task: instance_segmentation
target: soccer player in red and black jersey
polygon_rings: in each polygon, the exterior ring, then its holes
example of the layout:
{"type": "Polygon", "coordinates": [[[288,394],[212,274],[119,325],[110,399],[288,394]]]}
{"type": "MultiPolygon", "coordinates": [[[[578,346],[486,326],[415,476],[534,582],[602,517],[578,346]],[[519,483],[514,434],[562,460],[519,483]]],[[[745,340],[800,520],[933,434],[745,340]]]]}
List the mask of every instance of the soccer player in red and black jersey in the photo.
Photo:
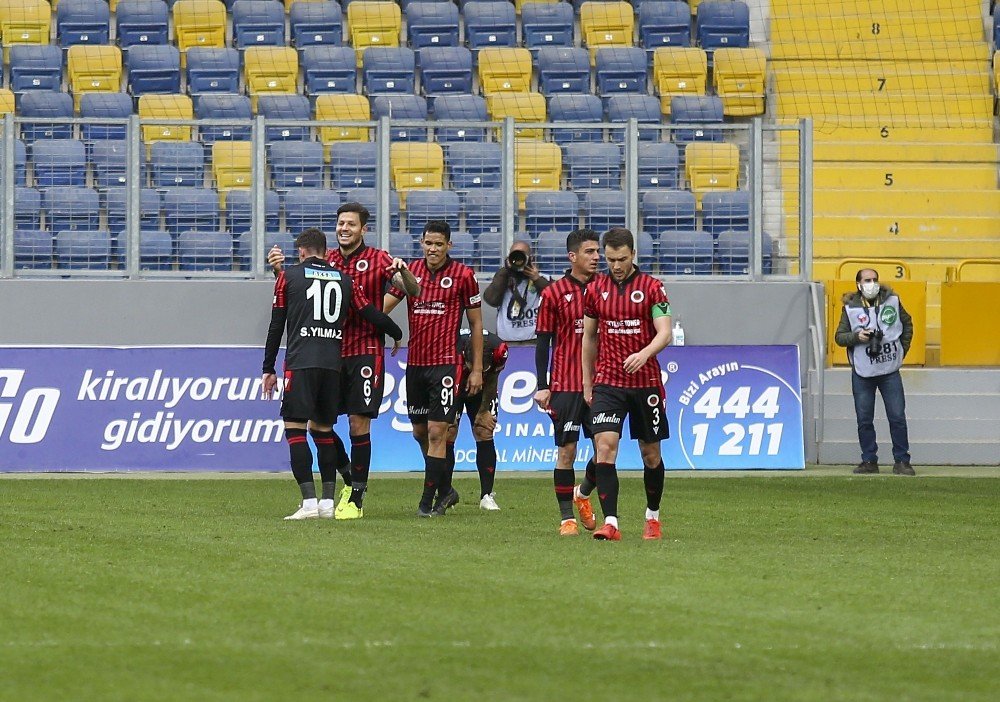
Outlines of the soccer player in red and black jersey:
{"type": "Polygon", "coordinates": [[[271,318],[265,348],[262,385],[264,397],[270,399],[277,384],[275,363],[283,332],[287,332],[287,347],[284,366],[284,392],[281,409],[290,455],[292,472],[300,488],[303,500],[299,509],[285,519],[333,518],[336,475],[332,426],[337,419],[343,361],[341,356],[345,322],[350,312],[357,314],[382,333],[391,335],[398,343],[403,332],[388,316],[374,307],[349,275],[337,270],[326,261],[326,236],[318,229],[307,229],[296,240],[300,263],[279,274],[275,284],[271,318]],[[322,484],[322,499],[317,500],[312,473],[312,456],[306,440],[307,422],[317,448],[322,484]]]}
{"type": "Polygon", "coordinates": [[[644,466],[644,483],[647,501],[643,539],[660,539],[659,509],[665,474],[659,443],[669,435],[666,417],[660,367],[656,356],[671,340],[671,309],[662,282],[638,270],[634,262],[634,237],[628,229],[615,227],[605,233],[602,241],[609,274],[597,274],[586,290],[584,305],[584,335],[582,351],[584,397],[591,409],[591,425],[597,453],[596,473],[598,494],[606,523],[594,532],[594,539],[620,541],[617,507],[619,484],[615,463],[625,417],[629,416],[631,437],[637,439],[644,466]]]}
{"type": "MultiPolygon", "coordinates": [[[[409,268],[421,286],[419,296],[408,298],[409,343],[405,381],[409,418],[413,428],[413,435],[420,445],[425,459],[425,483],[417,514],[421,517],[430,517],[435,506],[442,512],[458,501],[458,493],[452,488],[433,505],[433,500],[439,484],[447,478],[446,441],[449,427],[454,421],[462,382],[468,395],[477,395],[483,387],[483,348],[481,298],[474,270],[449,257],[451,229],[446,221],[431,220],[425,226],[420,240],[424,256],[409,268]],[[467,378],[463,379],[462,362],[457,350],[456,341],[463,311],[468,318],[471,334],[471,369],[467,378]]],[[[404,292],[394,286],[388,293],[398,300],[403,297],[404,292]]],[[[391,310],[395,305],[387,299],[386,310],[391,310]]]]}
{"type": "MultiPolygon", "coordinates": [[[[344,325],[342,394],[341,407],[349,417],[349,431],[351,442],[350,470],[345,472],[346,487],[336,508],[336,519],[355,519],[363,516],[363,501],[367,486],[371,460],[370,421],[378,416],[384,390],[384,348],[382,335],[370,324],[356,313],[350,312],[344,325]]],[[[335,268],[349,274],[377,309],[382,310],[387,289],[393,283],[411,296],[419,293],[419,285],[402,259],[392,257],[383,250],[365,245],[364,239],[370,212],[358,202],[348,202],[339,207],[336,233],[339,247],[328,250],[327,259],[335,268]]],[[[279,249],[272,249],[268,256],[268,262],[279,270],[283,259],[279,249]]],[[[336,448],[338,468],[348,463],[347,453],[340,443],[336,448]]]]}
{"type": "Polygon", "coordinates": [[[567,253],[571,266],[563,277],[543,290],[536,322],[537,335],[535,361],[538,390],[533,397],[537,405],[551,416],[558,453],[553,476],[555,491],[561,515],[560,534],[566,536],[577,535],[579,531],[573,510],[575,503],[585,528],[592,531],[597,527],[589,496],[595,486],[595,462],[593,458],[588,462],[582,484],[576,487],[574,465],[581,428],[586,438],[592,438],[589,419],[589,409],[583,398],[583,377],[581,358],[584,322],[584,292],[596,273],[600,257],[598,232],[588,229],[578,229],[567,236],[567,253]],[[551,346],[551,376],[549,372],[549,356],[551,346]]]}

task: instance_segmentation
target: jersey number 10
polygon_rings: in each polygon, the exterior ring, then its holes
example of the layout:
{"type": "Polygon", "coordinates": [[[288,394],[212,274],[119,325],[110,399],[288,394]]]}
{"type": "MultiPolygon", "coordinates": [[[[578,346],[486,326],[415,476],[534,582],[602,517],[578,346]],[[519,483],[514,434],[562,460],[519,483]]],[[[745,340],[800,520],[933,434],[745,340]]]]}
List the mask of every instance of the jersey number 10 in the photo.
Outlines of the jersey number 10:
{"type": "Polygon", "coordinates": [[[340,319],[343,300],[343,293],[340,285],[333,281],[322,281],[317,279],[311,284],[306,293],[306,298],[313,300],[313,317],[317,322],[324,321],[331,324],[335,323],[340,319]]]}

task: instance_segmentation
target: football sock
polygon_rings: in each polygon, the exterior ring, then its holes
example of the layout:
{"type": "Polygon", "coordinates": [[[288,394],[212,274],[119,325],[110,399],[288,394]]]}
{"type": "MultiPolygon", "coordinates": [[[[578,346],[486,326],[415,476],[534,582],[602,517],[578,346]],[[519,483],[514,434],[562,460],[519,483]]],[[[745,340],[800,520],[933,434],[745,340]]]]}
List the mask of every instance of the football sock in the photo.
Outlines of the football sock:
{"type": "Polygon", "coordinates": [[[619,489],[619,481],[615,463],[596,463],[595,468],[598,494],[603,514],[607,517],[617,517],[617,505],[619,489]]]}
{"type": "Polygon", "coordinates": [[[575,519],[573,508],[573,498],[575,479],[575,472],[572,468],[568,469],[561,469],[557,468],[553,470],[553,480],[556,497],[560,511],[562,520],[575,519]]]}
{"type": "Polygon", "coordinates": [[[444,466],[442,476],[438,484],[438,489],[437,493],[440,498],[451,492],[452,482],[455,466],[455,447],[454,442],[446,442],[446,454],[444,460],[444,466]]]}
{"type": "Polygon", "coordinates": [[[352,490],[350,501],[360,508],[367,488],[371,459],[371,433],[351,437],[351,466],[352,490]]]}
{"type": "Polygon", "coordinates": [[[310,428],[310,433],[317,450],[317,461],[324,488],[324,499],[328,499],[325,493],[327,483],[336,483],[337,475],[337,455],[333,431],[320,431],[310,428]]]}
{"type": "Polygon", "coordinates": [[[609,524],[616,528],[619,528],[618,521],[617,517],[613,516],[607,516],[605,519],[605,524],[609,524]]]}
{"type": "Polygon", "coordinates": [[[305,430],[286,428],[285,433],[290,455],[290,466],[294,477],[301,490],[304,499],[315,498],[315,489],[312,472],[312,453],[308,445],[305,430]],[[308,489],[311,494],[307,494],[306,484],[308,489]]]}
{"type": "Polygon", "coordinates": [[[594,459],[591,459],[587,464],[585,468],[585,475],[579,490],[581,496],[588,497],[596,486],[596,463],[594,459]]]}
{"type": "Polygon", "coordinates": [[[477,452],[476,462],[481,484],[481,498],[492,493],[494,488],[495,470],[497,456],[495,442],[491,439],[476,442],[477,452]]]}
{"type": "Polygon", "coordinates": [[[644,467],[643,476],[647,502],[647,509],[653,511],[658,511],[659,509],[664,487],[665,468],[662,459],[655,468],[644,467]]]}
{"type": "Polygon", "coordinates": [[[336,484],[335,480],[328,481],[324,480],[322,483],[322,499],[331,501],[335,498],[336,488],[336,484]]]}
{"type": "Polygon", "coordinates": [[[648,520],[652,519],[653,520],[659,521],[659,510],[651,510],[647,508],[645,512],[645,518],[648,520]]]}
{"type": "Polygon", "coordinates": [[[436,491],[446,470],[447,464],[445,458],[425,456],[425,480],[420,505],[426,509],[430,509],[436,491]]]}
{"type": "Polygon", "coordinates": [[[346,485],[350,486],[352,484],[351,471],[351,463],[342,439],[333,431],[333,446],[335,453],[334,465],[336,466],[336,470],[340,473],[346,485]]]}

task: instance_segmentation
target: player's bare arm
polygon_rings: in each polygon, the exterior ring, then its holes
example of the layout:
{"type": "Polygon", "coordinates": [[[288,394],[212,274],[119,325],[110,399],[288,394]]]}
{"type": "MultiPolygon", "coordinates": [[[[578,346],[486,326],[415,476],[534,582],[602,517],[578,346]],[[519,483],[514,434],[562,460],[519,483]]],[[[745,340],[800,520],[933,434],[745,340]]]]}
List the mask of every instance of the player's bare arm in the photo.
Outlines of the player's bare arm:
{"type": "Polygon", "coordinates": [[[584,317],[584,332],[582,344],[582,363],[584,400],[589,406],[593,398],[593,379],[594,365],[597,353],[597,342],[598,324],[597,319],[590,317],[584,317]]]}
{"type": "Polygon", "coordinates": [[[404,260],[398,257],[393,259],[392,263],[389,267],[389,271],[392,272],[392,282],[397,288],[401,289],[410,297],[419,297],[420,291],[420,284],[412,273],[404,260]]]}
{"type": "Polygon", "coordinates": [[[495,398],[497,395],[500,374],[503,369],[502,367],[495,367],[484,373],[484,377],[482,391],[483,402],[481,404],[480,410],[474,418],[474,428],[478,428],[485,431],[493,432],[497,422],[496,418],[490,410],[491,398],[495,398]]]}
{"type": "Polygon", "coordinates": [[[482,313],[481,308],[467,308],[466,313],[470,326],[470,347],[472,351],[471,367],[467,388],[468,395],[475,395],[482,391],[483,385],[483,359],[484,343],[482,313]]]}
{"type": "Polygon", "coordinates": [[[669,314],[654,316],[653,323],[656,334],[649,344],[641,350],[627,357],[623,365],[625,371],[631,374],[636,372],[649,361],[649,359],[654,357],[668,345],[672,337],[671,328],[671,318],[669,314]]]}

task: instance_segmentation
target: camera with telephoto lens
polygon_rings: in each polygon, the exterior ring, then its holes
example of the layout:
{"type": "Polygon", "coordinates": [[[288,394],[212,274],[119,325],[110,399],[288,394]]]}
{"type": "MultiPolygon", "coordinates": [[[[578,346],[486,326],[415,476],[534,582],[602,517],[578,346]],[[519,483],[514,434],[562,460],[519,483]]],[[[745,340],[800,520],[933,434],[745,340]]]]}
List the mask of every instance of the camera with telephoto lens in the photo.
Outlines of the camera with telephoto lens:
{"type": "Polygon", "coordinates": [[[866,347],[866,353],[870,356],[876,356],[880,354],[882,345],[881,343],[884,336],[883,330],[877,329],[872,329],[870,332],[866,347]]]}
{"type": "Polygon", "coordinates": [[[518,250],[514,250],[508,255],[507,262],[509,266],[513,271],[520,272],[524,270],[528,264],[529,260],[529,256],[524,251],[518,250]]]}

